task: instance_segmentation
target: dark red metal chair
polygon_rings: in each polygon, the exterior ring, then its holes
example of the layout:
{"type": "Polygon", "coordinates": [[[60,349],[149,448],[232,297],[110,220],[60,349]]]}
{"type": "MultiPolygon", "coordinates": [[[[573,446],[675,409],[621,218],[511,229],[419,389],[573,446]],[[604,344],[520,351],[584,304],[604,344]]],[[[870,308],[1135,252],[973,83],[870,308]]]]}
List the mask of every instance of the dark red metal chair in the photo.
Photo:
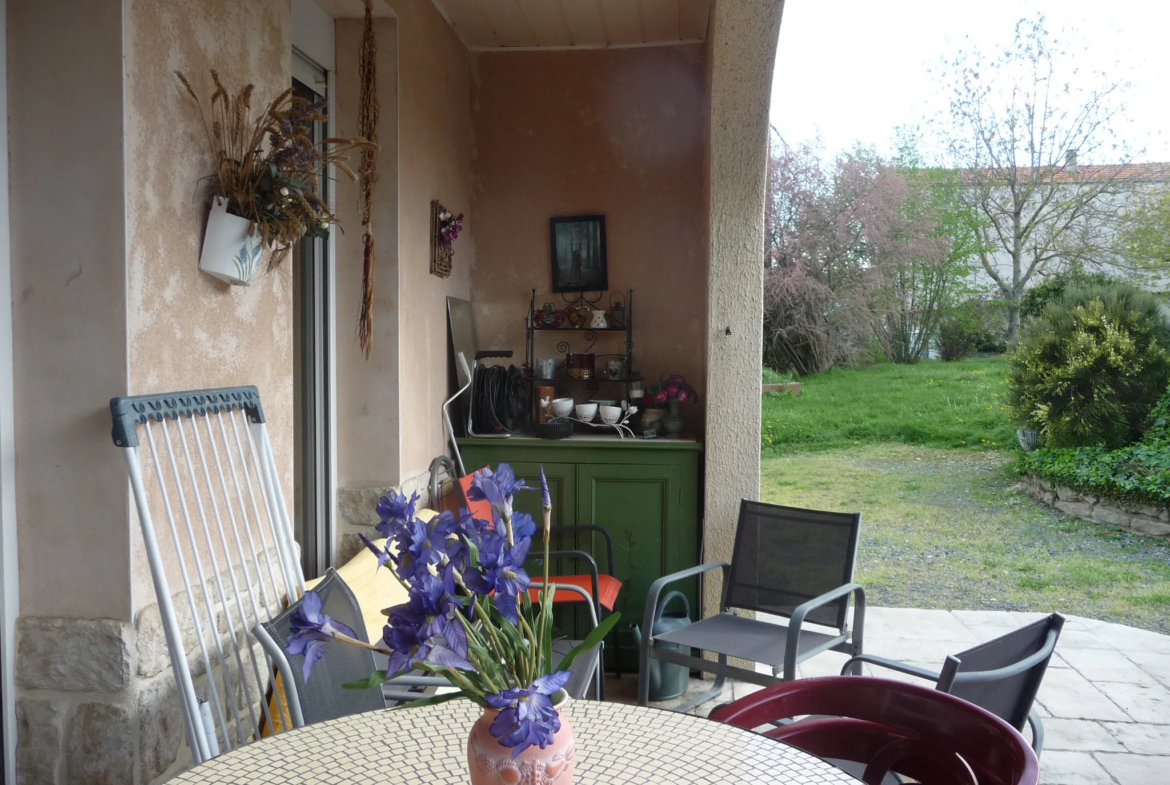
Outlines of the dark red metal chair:
{"type": "Polygon", "coordinates": [[[1019,732],[993,714],[949,694],[911,684],[865,677],[828,677],[778,683],[713,711],[710,718],[749,730],[767,726],[764,734],[826,759],[860,777],[867,785],[880,785],[891,774],[907,776],[925,785],[1037,785],[1038,765],[1035,754],[1019,732]]]}

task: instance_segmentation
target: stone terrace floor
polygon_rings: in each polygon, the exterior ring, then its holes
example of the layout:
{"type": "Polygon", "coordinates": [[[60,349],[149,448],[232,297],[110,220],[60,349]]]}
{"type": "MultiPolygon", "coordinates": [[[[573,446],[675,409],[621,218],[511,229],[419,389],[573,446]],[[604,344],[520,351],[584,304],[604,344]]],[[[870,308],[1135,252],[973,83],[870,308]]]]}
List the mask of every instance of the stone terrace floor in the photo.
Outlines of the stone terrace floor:
{"type": "MultiPolygon", "coordinates": [[[[1069,615],[1037,700],[1045,729],[1045,744],[1040,760],[1040,785],[1165,785],[1170,783],[1170,636],[1069,615]]],[[[865,651],[937,670],[947,656],[1040,618],[1046,614],[991,611],[948,611],[870,607],[866,615],[865,651]]],[[[838,675],[846,655],[828,652],[799,666],[798,677],[838,675]]],[[[607,699],[625,702],[636,701],[636,678],[607,679],[607,699]]],[[[729,701],[759,689],[753,685],[729,682],[720,700],[729,701]]],[[[917,681],[912,678],[877,668],[865,674],[917,681]]],[[[718,702],[712,701],[694,710],[705,715],[718,702]]],[[[710,688],[693,679],[692,690],[710,688]]]]}

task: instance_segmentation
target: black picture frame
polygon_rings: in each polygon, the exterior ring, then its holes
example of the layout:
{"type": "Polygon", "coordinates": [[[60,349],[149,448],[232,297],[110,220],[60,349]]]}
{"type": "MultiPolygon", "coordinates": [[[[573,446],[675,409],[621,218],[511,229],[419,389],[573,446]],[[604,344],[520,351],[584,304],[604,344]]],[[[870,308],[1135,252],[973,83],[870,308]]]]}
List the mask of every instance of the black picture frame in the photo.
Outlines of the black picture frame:
{"type": "Polygon", "coordinates": [[[608,289],[605,215],[554,217],[550,219],[550,235],[552,291],[556,293],[603,291],[608,289]]]}

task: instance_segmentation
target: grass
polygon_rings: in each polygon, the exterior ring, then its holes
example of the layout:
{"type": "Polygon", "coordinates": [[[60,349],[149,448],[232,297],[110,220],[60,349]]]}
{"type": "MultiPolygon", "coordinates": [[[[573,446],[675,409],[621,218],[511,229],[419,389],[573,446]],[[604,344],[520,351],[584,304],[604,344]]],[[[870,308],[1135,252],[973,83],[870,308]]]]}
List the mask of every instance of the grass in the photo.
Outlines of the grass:
{"type": "Polygon", "coordinates": [[[1170,541],[1128,533],[1060,515],[1012,488],[1014,481],[1004,469],[1009,457],[1003,452],[944,449],[909,445],[873,444],[840,449],[823,446],[816,452],[765,457],[761,471],[764,501],[824,509],[863,511],[857,575],[874,605],[923,608],[1058,611],[1114,621],[1170,634],[1170,541]]]}
{"type": "Polygon", "coordinates": [[[763,397],[761,447],[765,456],[819,450],[828,450],[871,443],[897,443],[960,449],[1000,449],[1014,444],[1015,435],[1004,408],[1008,364],[1002,357],[968,359],[956,362],[923,361],[915,365],[884,364],[856,369],[838,369],[801,378],[802,395],[771,393],[763,397]]]}

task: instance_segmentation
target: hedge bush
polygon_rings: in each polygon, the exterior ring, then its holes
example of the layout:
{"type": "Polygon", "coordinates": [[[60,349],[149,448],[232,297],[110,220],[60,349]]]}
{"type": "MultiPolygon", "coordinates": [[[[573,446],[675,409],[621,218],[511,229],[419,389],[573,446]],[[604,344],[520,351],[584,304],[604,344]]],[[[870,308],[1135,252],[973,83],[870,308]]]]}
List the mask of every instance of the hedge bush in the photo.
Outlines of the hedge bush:
{"type": "Polygon", "coordinates": [[[938,332],[940,356],[945,361],[959,360],[975,352],[999,354],[1006,351],[1006,300],[987,297],[974,297],[946,310],[940,318],[938,332]]]}
{"type": "Polygon", "coordinates": [[[1058,301],[1069,288],[1078,287],[1107,286],[1114,281],[1104,273],[1078,271],[1057,273],[1045,276],[1040,282],[1026,290],[1021,299],[1020,315],[1025,321],[1039,316],[1048,305],[1058,301]]]}
{"type": "Polygon", "coordinates": [[[1139,443],[1113,452],[1100,447],[1061,448],[1047,447],[1021,456],[1016,464],[1021,473],[1040,477],[1051,482],[1123,501],[1170,506],[1170,390],[1160,400],[1150,416],[1150,427],[1139,443]]]}
{"type": "Polygon", "coordinates": [[[1156,297],[1130,284],[1112,283],[1104,286],[1072,287],[1026,325],[1010,357],[1008,402],[1017,421],[1040,431],[1047,446],[1100,446],[1115,450],[1140,438],[1149,414],[1170,381],[1170,330],[1160,314],[1156,297]]]}

